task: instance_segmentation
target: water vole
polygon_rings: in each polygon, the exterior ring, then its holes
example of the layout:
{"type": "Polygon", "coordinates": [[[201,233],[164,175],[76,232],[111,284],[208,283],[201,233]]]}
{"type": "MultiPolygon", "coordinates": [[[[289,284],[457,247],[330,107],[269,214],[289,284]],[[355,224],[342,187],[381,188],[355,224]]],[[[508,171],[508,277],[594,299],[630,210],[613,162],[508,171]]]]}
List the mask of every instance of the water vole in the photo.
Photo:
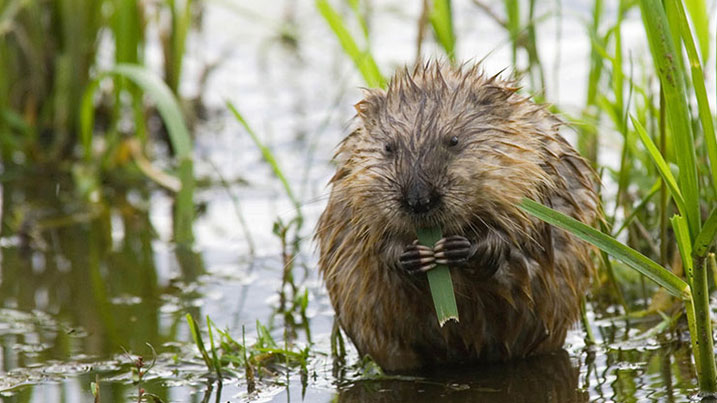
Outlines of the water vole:
{"type": "Polygon", "coordinates": [[[435,61],[409,69],[399,70],[385,91],[372,88],[357,105],[356,129],[340,143],[336,156],[337,166],[327,207],[320,218],[316,234],[320,253],[319,265],[339,322],[361,354],[368,354],[387,371],[408,371],[435,365],[453,365],[505,360],[560,349],[568,329],[578,317],[580,297],[586,291],[592,269],[588,245],[525,214],[515,206],[524,196],[539,201],[590,225],[598,218],[594,171],[558,133],[561,121],[542,106],[517,93],[516,82],[484,74],[479,66],[456,68],[435,61]],[[439,328],[425,274],[438,263],[450,265],[461,320],[439,328]],[[422,247],[416,243],[416,227],[441,227],[445,238],[432,247],[422,247]]]}

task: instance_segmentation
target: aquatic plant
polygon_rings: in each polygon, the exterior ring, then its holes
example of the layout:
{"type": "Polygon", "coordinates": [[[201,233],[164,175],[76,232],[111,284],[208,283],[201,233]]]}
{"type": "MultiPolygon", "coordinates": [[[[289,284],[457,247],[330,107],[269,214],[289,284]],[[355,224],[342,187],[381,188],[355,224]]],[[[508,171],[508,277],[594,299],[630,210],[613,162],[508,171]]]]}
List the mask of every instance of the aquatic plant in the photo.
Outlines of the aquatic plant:
{"type": "Polygon", "coordinates": [[[96,90],[102,80],[108,76],[114,76],[118,79],[128,79],[156,102],[157,108],[167,128],[168,133],[178,164],[177,173],[178,179],[153,167],[144,156],[141,145],[135,145],[131,152],[141,170],[150,178],[172,191],[176,193],[176,202],[174,226],[175,241],[182,245],[188,245],[193,241],[192,228],[194,209],[193,199],[194,187],[194,180],[192,154],[192,142],[178,103],[175,97],[167,85],[147,68],[141,66],[129,64],[120,64],[100,74],[89,85],[82,99],[81,116],[81,135],[86,164],[92,164],[92,151],[93,125],[95,110],[92,101],[96,90]]]}
{"type": "MultiPolygon", "coordinates": [[[[71,156],[75,145],[79,141],[80,123],[77,109],[86,87],[92,79],[92,73],[101,69],[97,54],[98,48],[106,44],[103,39],[109,37],[114,45],[114,63],[143,64],[146,43],[145,30],[148,22],[157,21],[151,14],[169,12],[172,26],[160,29],[168,39],[165,44],[165,79],[173,93],[177,95],[187,33],[191,24],[192,1],[164,0],[155,7],[147,7],[143,2],[120,0],[78,0],[36,1],[14,0],[0,3],[0,131],[6,134],[0,142],[0,155],[5,163],[12,163],[12,152],[21,152],[30,158],[42,160],[57,160],[71,156]]],[[[135,85],[119,79],[113,87],[109,107],[101,111],[112,129],[108,131],[109,144],[117,145],[117,121],[128,113],[133,114],[136,136],[144,141],[146,137],[146,112],[142,103],[141,92],[135,85]],[[120,94],[129,92],[132,106],[126,110],[120,94]]]]}
{"type": "Polygon", "coordinates": [[[271,383],[283,371],[287,372],[296,367],[302,375],[302,382],[305,386],[308,379],[308,362],[311,350],[309,346],[301,347],[285,338],[284,347],[280,346],[271,334],[268,328],[258,321],[256,323],[257,338],[253,344],[248,344],[242,327],[242,342],[238,341],[231,336],[228,331],[219,329],[207,316],[207,332],[209,339],[209,351],[207,348],[197,323],[191,315],[187,314],[187,319],[193,339],[209,371],[215,374],[214,381],[221,383],[224,374],[235,375],[237,371],[243,372],[248,394],[252,394],[256,389],[257,379],[268,378],[271,383]],[[218,336],[215,345],[214,331],[218,336]]]}
{"type": "Polygon", "coordinates": [[[348,30],[342,16],[336,12],[327,0],[316,0],[316,6],[331,28],[345,52],[350,57],[368,85],[372,87],[385,87],[386,83],[384,77],[381,73],[372,55],[368,46],[368,33],[365,22],[360,14],[356,12],[356,17],[363,28],[364,40],[366,43],[364,49],[359,48],[355,39],[348,30]]]}
{"type": "MultiPolygon", "coordinates": [[[[638,118],[631,117],[632,124],[661,178],[661,187],[667,189],[678,209],[670,220],[675,240],[668,239],[662,230],[661,245],[672,242],[677,244],[686,278],[686,282],[670,270],[610,236],[582,224],[573,219],[530,200],[524,200],[521,206],[525,211],[551,224],[568,231],[601,249],[657,283],[683,302],[691,337],[693,354],[701,391],[708,394],[717,394],[717,371],[715,367],[709,300],[708,272],[712,268],[714,257],[707,254],[717,234],[717,209],[712,208],[712,213],[703,221],[701,207],[714,205],[714,193],[717,188],[716,177],[698,164],[692,120],[699,120],[702,124],[702,155],[708,158],[703,164],[714,168],[717,163],[717,143],[712,122],[713,116],[706,94],[701,64],[688,20],[681,1],[669,0],[663,5],[660,1],[642,0],[640,5],[656,71],[661,83],[661,101],[658,113],[661,136],[669,134],[674,149],[658,149],[638,118]],[[686,49],[693,78],[688,88],[685,66],[676,55],[681,54],[683,43],[686,49]],[[691,115],[687,88],[693,89],[698,105],[698,116],[691,115]],[[667,154],[675,159],[679,169],[679,178],[675,179],[666,160],[667,154]],[[708,184],[710,191],[700,192],[700,183],[708,184]],[[697,177],[701,170],[704,178],[697,177]]],[[[671,207],[662,202],[663,215],[671,207]]]]}

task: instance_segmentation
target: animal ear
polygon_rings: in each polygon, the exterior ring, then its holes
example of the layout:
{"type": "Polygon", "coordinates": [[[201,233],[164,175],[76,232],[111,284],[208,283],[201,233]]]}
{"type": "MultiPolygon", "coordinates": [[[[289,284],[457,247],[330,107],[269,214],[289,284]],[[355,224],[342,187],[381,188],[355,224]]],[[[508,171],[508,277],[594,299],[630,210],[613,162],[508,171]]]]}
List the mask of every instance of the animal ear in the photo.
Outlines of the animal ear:
{"type": "Polygon", "coordinates": [[[385,101],[385,95],[383,92],[375,90],[365,90],[364,99],[354,105],[354,107],[357,112],[358,116],[365,120],[375,118],[382,105],[385,101]]]}
{"type": "Polygon", "coordinates": [[[371,114],[372,105],[365,99],[353,105],[358,115],[362,117],[366,117],[366,116],[371,114]]]}

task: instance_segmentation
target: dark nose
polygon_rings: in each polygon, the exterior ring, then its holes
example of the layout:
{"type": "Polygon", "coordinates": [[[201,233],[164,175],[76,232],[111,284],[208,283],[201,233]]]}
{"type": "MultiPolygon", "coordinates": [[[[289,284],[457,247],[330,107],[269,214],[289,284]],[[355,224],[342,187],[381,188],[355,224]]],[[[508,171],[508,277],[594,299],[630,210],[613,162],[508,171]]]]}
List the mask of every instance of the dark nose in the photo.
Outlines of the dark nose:
{"type": "Polygon", "coordinates": [[[427,213],[436,207],[440,201],[440,194],[433,189],[430,185],[423,183],[416,183],[408,188],[404,196],[404,205],[411,213],[418,214],[427,213]]]}

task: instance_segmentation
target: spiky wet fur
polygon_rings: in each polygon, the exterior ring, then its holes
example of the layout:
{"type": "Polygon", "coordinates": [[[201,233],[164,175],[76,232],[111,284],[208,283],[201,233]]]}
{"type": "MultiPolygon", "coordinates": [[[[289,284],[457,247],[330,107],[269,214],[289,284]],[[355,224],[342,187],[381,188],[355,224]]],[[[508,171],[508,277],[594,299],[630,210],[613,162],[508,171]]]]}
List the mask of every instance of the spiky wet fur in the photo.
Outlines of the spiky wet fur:
{"type": "Polygon", "coordinates": [[[586,290],[592,269],[588,246],[568,235],[526,215],[515,206],[524,196],[539,201],[590,225],[598,218],[594,171],[558,133],[561,122],[544,107],[517,93],[517,82],[485,75],[479,66],[454,68],[437,61],[398,71],[386,90],[369,89],[357,106],[356,129],[340,143],[335,159],[338,164],[328,204],[320,219],[316,235],[320,251],[319,265],[340,324],[362,354],[368,354],[387,371],[408,371],[436,365],[452,365],[507,360],[561,348],[568,329],[578,318],[580,297],[586,290]],[[416,238],[415,227],[439,225],[445,236],[461,235],[471,240],[507,250],[497,261],[498,269],[490,279],[480,279],[481,267],[451,268],[461,323],[450,322],[441,329],[438,324],[425,274],[411,275],[400,269],[396,261],[402,250],[416,238]],[[415,180],[424,180],[440,192],[442,205],[426,214],[413,214],[402,207],[402,192],[415,180]],[[451,148],[447,142],[456,135],[459,145],[451,148]]]}

